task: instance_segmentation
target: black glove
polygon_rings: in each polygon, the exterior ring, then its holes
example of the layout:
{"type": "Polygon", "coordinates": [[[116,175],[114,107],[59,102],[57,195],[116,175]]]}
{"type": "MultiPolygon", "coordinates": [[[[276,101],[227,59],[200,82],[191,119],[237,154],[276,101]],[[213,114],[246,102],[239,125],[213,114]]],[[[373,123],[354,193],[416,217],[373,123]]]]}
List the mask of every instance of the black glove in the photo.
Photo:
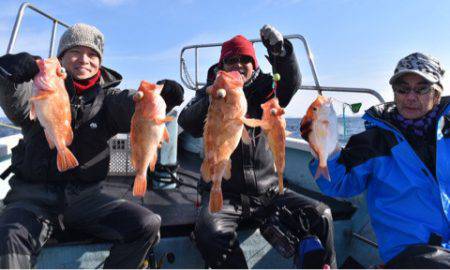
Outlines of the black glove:
{"type": "Polygon", "coordinates": [[[311,131],[311,127],[312,121],[310,120],[306,120],[303,118],[301,123],[300,126],[300,130],[301,136],[304,140],[308,141],[308,138],[311,131]]]}
{"type": "Polygon", "coordinates": [[[261,28],[260,32],[261,38],[264,45],[270,53],[276,56],[284,56],[286,52],[285,52],[283,44],[284,44],[283,35],[276,29],[273,26],[269,25],[265,25],[261,28]]]}
{"type": "Polygon", "coordinates": [[[30,55],[29,53],[23,52],[18,54],[7,54],[1,57],[0,58],[0,74],[6,78],[10,81],[14,83],[21,83],[29,81],[34,78],[34,76],[38,74],[39,68],[35,60],[41,58],[39,57],[30,55]]]}
{"type": "Polygon", "coordinates": [[[161,80],[156,83],[159,84],[164,84],[164,86],[161,92],[162,97],[166,103],[167,107],[166,111],[168,112],[174,107],[179,105],[183,102],[184,90],[182,86],[178,83],[176,81],[165,79],[166,80],[161,80]]]}

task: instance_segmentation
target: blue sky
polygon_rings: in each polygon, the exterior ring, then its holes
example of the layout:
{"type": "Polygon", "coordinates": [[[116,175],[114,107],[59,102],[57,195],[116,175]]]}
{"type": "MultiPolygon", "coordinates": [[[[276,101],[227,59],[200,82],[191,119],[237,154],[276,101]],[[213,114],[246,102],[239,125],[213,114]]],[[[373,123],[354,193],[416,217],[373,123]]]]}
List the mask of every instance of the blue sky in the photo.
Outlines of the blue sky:
{"type": "MultiPolygon", "coordinates": [[[[194,0],[150,1],[128,0],[41,1],[35,0],[32,4],[69,24],[80,22],[96,25],[105,35],[106,40],[103,64],[120,72],[124,77],[121,88],[137,88],[141,79],[156,81],[163,78],[179,79],[179,55],[182,47],[195,44],[222,42],[240,33],[250,38],[257,38],[261,27],[265,24],[272,24],[284,34],[301,34],[306,38],[313,53],[320,83],[327,86],[361,87],[374,89],[387,100],[392,100],[392,95],[388,81],[398,60],[410,53],[419,51],[433,55],[438,58],[446,69],[450,69],[450,1],[416,0],[328,0],[312,0],[206,1],[194,0]]],[[[51,28],[51,23],[27,10],[14,52],[25,51],[47,57],[51,28]]],[[[22,1],[2,0],[0,4],[0,51],[5,52],[17,11],[22,1]]],[[[316,97],[314,92],[298,92],[287,109],[287,116],[297,117],[303,115],[307,106],[316,97]]],[[[200,50],[200,79],[204,78],[207,68],[219,58],[219,49],[200,50]]],[[[313,85],[303,47],[295,40],[295,47],[302,71],[304,85],[313,85]]],[[[364,108],[377,103],[375,99],[355,94],[338,96],[329,94],[347,102],[363,101],[364,108]]],[[[256,45],[258,57],[264,71],[270,72],[270,67],[263,57],[264,51],[261,45],[256,45]]],[[[449,88],[450,70],[444,81],[444,88],[449,88]]],[[[192,54],[187,54],[187,60],[193,72],[192,54]]],[[[195,94],[192,90],[186,90],[187,101],[195,94]]],[[[59,28],[58,41],[63,29],[59,28]]]]}

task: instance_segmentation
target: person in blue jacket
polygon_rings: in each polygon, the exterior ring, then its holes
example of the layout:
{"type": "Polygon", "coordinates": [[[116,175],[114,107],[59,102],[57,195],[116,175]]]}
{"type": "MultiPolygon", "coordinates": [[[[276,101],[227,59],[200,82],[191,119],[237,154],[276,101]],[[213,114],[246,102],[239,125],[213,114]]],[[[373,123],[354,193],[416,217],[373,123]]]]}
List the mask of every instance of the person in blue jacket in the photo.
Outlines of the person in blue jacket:
{"type": "MultiPolygon", "coordinates": [[[[432,57],[419,53],[413,53],[400,60],[390,81],[394,92],[394,102],[389,102],[375,106],[367,110],[363,118],[366,122],[366,130],[351,137],[345,148],[336,150],[328,159],[328,165],[331,181],[319,176],[316,183],[324,193],[331,196],[348,197],[357,195],[367,190],[366,198],[372,225],[377,237],[380,255],[387,268],[450,268],[450,105],[450,97],[441,97],[443,90],[442,80],[444,72],[439,61],[432,57]]],[[[305,122],[301,130],[303,138],[307,138],[312,126],[305,122]]],[[[319,162],[314,159],[309,167],[314,176],[319,162]]]]}

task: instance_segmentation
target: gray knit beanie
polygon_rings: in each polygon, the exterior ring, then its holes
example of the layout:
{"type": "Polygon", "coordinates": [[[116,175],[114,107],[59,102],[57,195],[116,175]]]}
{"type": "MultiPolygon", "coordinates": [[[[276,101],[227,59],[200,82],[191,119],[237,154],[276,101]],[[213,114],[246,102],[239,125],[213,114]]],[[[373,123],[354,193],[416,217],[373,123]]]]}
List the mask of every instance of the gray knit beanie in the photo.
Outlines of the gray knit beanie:
{"type": "Polygon", "coordinates": [[[64,53],[65,51],[76,46],[85,46],[90,48],[97,52],[101,60],[103,55],[104,40],[104,36],[96,27],[81,23],[77,23],[66,30],[62,36],[59,43],[58,52],[57,54],[60,58],[64,53]]]}

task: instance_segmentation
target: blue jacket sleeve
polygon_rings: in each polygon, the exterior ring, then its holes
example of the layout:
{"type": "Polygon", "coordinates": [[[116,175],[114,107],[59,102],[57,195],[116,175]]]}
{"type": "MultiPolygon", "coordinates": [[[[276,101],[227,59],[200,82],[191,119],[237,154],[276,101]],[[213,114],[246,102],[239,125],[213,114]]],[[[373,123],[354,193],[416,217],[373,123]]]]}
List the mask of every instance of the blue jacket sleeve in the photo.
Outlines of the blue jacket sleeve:
{"type": "MultiPolygon", "coordinates": [[[[329,180],[323,177],[320,177],[315,181],[323,193],[329,196],[338,197],[351,197],[359,194],[365,190],[372,170],[372,164],[373,160],[370,160],[357,166],[347,170],[346,166],[338,161],[342,152],[340,151],[329,157],[328,162],[327,162],[331,180],[329,180]]],[[[318,167],[318,159],[313,159],[310,164],[310,170],[313,176],[316,172],[318,167]]]]}
{"type": "MultiPolygon", "coordinates": [[[[317,179],[317,184],[324,193],[330,196],[349,197],[357,195],[366,189],[377,165],[378,158],[390,155],[390,151],[393,140],[393,135],[388,131],[378,128],[372,128],[360,133],[352,136],[349,140],[345,148],[329,157],[327,163],[331,181],[324,178],[317,179]]],[[[318,161],[314,159],[310,166],[311,172],[315,175],[318,165],[318,161]]]]}

